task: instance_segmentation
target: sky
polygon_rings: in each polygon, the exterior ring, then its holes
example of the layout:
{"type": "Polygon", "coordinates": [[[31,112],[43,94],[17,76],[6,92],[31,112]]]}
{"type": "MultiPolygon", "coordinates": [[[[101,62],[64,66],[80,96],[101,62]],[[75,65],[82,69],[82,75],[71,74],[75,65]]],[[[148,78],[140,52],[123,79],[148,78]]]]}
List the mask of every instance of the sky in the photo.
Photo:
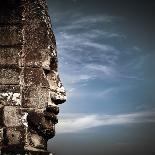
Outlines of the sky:
{"type": "Polygon", "coordinates": [[[96,0],[48,0],[48,8],[57,42],[59,65],[59,73],[62,81],[67,92],[67,102],[60,106],[59,122],[56,126],[56,137],[49,141],[48,149],[56,155],[134,155],[155,155],[155,94],[155,74],[154,70],[155,66],[155,46],[154,42],[155,38],[155,10],[155,1],[147,0],[96,0]]]}

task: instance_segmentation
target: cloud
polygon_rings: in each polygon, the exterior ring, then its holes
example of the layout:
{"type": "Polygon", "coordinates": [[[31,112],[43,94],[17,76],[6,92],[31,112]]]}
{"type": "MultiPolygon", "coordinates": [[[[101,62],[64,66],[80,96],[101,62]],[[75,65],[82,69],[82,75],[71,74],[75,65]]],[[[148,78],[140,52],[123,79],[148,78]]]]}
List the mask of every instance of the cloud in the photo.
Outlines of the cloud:
{"type": "MultiPolygon", "coordinates": [[[[62,72],[64,79],[73,83],[86,82],[86,80],[89,80],[100,77],[98,76],[100,75],[102,79],[104,77],[100,74],[97,73],[101,71],[104,75],[104,76],[109,75],[115,72],[113,66],[110,66],[116,64],[116,62],[118,58],[117,50],[113,46],[105,44],[103,44],[95,42],[90,38],[85,36],[85,34],[80,34],[76,35],[67,33],[60,33],[60,37],[58,34],[57,45],[58,45],[59,57],[59,66],[62,72]]],[[[65,85],[68,85],[68,81],[67,84],[65,85]]]]}
{"type": "Polygon", "coordinates": [[[86,69],[97,72],[104,73],[104,75],[110,76],[111,75],[115,74],[115,72],[114,68],[113,68],[109,66],[96,64],[89,64],[85,66],[86,69]]]}
{"type": "Polygon", "coordinates": [[[101,25],[105,23],[110,24],[114,23],[120,20],[118,17],[106,15],[84,15],[79,11],[73,10],[69,10],[62,13],[53,14],[57,26],[55,28],[59,58],[59,67],[65,80],[68,86],[68,79],[72,79],[71,82],[73,84],[82,82],[96,78],[96,74],[99,70],[95,69],[95,65],[97,68],[100,64],[100,68],[104,69],[104,74],[107,73],[109,74],[107,68],[111,69],[110,66],[106,66],[102,63],[108,63],[105,65],[114,64],[117,59],[118,52],[116,48],[112,45],[102,42],[97,41],[102,38],[120,38],[123,36],[119,33],[115,32],[109,32],[105,30],[98,27],[98,25],[101,25]],[[67,20],[64,19],[67,17],[67,20]],[[94,68],[91,67],[94,66],[94,68]]]}
{"type": "Polygon", "coordinates": [[[123,19],[117,16],[112,16],[104,14],[89,14],[89,15],[82,13],[79,9],[75,10],[75,9],[73,10],[69,10],[61,12],[56,11],[52,13],[52,18],[54,21],[54,25],[56,25],[60,23],[63,23],[63,25],[61,24],[62,25],[56,28],[56,29],[60,31],[60,30],[64,31],[63,30],[67,31],[70,30],[74,30],[78,28],[79,29],[90,28],[96,26],[96,24],[104,25],[103,24],[110,24],[108,25],[115,23],[113,22],[118,22],[122,20],[123,19]]]}
{"type": "Polygon", "coordinates": [[[145,111],[147,112],[140,112],[127,114],[111,115],[106,115],[92,114],[88,115],[82,114],[64,114],[64,115],[60,120],[58,125],[57,126],[57,133],[77,133],[82,131],[88,129],[96,127],[104,126],[119,125],[126,125],[136,123],[155,123],[155,117],[154,112],[150,111],[145,111]]]}
{"type": "Polygon", "coordinates": [[[87,24],[101,23],[99,22],[104,23],[102,22],[106,23],[110,23],[113,22],[117,19],[118,19],[118,17],[116,18],[115,16],[104,15],[100,16],[102,15],[96,15],[94,16],[83,16],[85,17],[82,16],[81,18],[75,19],[77,20],[73,22],[76,24],[80,24],[78,25],[84,24],[82,25],[86,24],[89,25],[87,24]]]}
{"type": "Polygon", "coordinates": [[[122,85],[122,89],[127,88],[128,85],[135,86],[133,82],[138,80],[142,80],[141,67],[144,61],[141,57],[142,57],[141,49],[137,46],[127,42],[129,41],[124,31],[118,30],[118,27],[121,27],[121,23],[123,19],[119,17],[100,14],[90,14],[88,15],[83,13],[79,10],[68,10],[58,12],[58,11],[53,11],[52,18],[53,16],[54,29],[57,42],[58,53],[59,61],[59,73],[65,88],[66,88],[69,100],[71,98],[73,102],[78,99],[84,100],[87,97],[91,96],[99,99],[107,97],[112,96],[116,92],[118,92],[118,86],[122,85]],[[115,88],[111,88],[113,84],[115,88]]]}

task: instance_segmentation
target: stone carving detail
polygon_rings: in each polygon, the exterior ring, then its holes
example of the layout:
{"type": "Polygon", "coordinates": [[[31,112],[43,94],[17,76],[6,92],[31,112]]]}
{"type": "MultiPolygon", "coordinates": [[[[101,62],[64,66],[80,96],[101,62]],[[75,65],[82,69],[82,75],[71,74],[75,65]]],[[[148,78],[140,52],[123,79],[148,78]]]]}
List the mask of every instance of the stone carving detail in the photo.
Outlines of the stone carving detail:
{"type": "Polygon", "coordinates": [[[45,0],[3,0],[0,5],[0,147],[2,154],[16,153],[21,154],[24,152],[29,154],[33,154],[37,155],[37,152],[43,152],[44,155],[47,150],[47,141],[55,135],[55,125],[58,121],[56,116],[59,112],[58,104],[65,102],[66,98],[66,94],[58,74],[58,66],[56,42],[51,26],[51,22],[48,13],[47,4],[45,0]]]}

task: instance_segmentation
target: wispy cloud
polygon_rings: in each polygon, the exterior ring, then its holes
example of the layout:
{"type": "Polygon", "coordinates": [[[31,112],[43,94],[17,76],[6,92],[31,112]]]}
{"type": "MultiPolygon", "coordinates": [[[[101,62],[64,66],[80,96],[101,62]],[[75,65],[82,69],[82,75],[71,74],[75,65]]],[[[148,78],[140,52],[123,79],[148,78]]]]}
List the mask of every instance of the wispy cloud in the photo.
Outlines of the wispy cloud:
{"type": "Polygon", "coordinates": [[[104,126],[117,125],[126,125],[136,123],[155,123],[155,116],[153,111],[148,111],[144,112],[140,112],[127,114],[111,115],[107,115],[101,114],[103,115],[93,114],[88,115],[80,114],[67,114],[63,116],[60,120],[58,125],[57,126],[57,132],[60,133],[77,133],[82,131],[88,129],[96,127],[104,126]]]}
{"type": "Polygon", "coordinates": [[[89,64],[84,67],[87,69],[95,72],[99,72],[102,73],[106,76],[114,75],[115,73],[115,71],[113,67],[106,65],[108,66],[105,65],[93,64],[89,64]]]}
{"type": "MultiPolygon", "coordinates": [[[[58,15],[57,20],[60,16],[60,21],[57,21],[58,24],[55,30],[56,31],[56,35],[59,54],[60,68],[63,73],[63,77],[68,76],[75,78],[74,75],[80,76],[76,79],[81,79],[81,81],[86,80],[79,78],[84,75],[88,77],[93,79],[95,74],[98,76],[95,76],[97,79],[99,76],[103,77],[107,75],[112,75],[112,77],[117,77],[113,74],[118,74],[117,78],[118,77],[122,77],[131,79],[131,77],[135,77],[138,75],[131,75],[125,74],[125,77],[120,75],[119,74],[123,75],[129,62],[119,67],[119,61],[125,57],[129,56],[128,55],[127,49],[122,49],[125,51],[120,51],[115,42],[121,41],[119,39],[125,40],[126,36],[120,32],[114,30],[114,25],[122,20],[118,17],[105,15],[91,15],[87,16],[79,13],[73,14],[74,10],[73,10],[62,13],[64,14],[58,15]],[[62,20],[64,23],[61,24],[61,20],[64,16],[64,18],[68,17],[67,20],[62,20]],[[109,24],[108,29],[104,28],[104,24],[109,24]],[[104,71],[104,76],[98,73],[99,71],[104,71]],[[108,44],[108,42],[104,40],[110,39],[108,44]],[[66,68],[69,68],[69,71],[66,71],[66,68]],[[74,72],[78,70],[78,75],[77,73],[74,72]],[[113,42],[110,41],[114,38],[113,42]]],[[[135,49],[131,49],[130,56],[132,52],[134,58],[135,49]]],[[[80,80],[71,80],[74,81],[80,82],[80,80]]]]}
{"type": "Polygon", "coordinates": [[[87,25],[90,24],[94,24],[95,23],[96,24],[101,22],[101,23],[105,22],[103,23],[111,23],[115,21],[116,21],[116,18],[118,21],[118,17],[106,15],[101,15],[103,16],[99,15],[94,15],[96,16],[84,16],[83,18],[83,16],[80,18],[76,19],[75,24],[81,24],[79,25],[84,24],[82,25],[87,24],[87,25]]]}
{"type": "Polygon", "coordinates": [[[122,89],[127,88],[128,85],[132,85],[134,87],[133,81],[142,80],[141,67],[144,61],[141,57],[141,49],[137,46],[132,44],[128,45],[127,41],[128,39],[124,31],[118,30],[118,25],[120,25],[123,19],[119,17],[102,14],[90,14],[88,15],[84,14],[79,10],[66,10],[62,12],[55,14],[51,14],[55,21],[53,22],[55,26],[54,29],[57,41],[58,52],[59,62],[59,68],[60,76],[63,80],[62,81],[67,91],[68,97],[73,100],[82,99],[89,96],[100,99],[107,98],[110,96],[119,95],[114,92],[118,92],[119,87],[121,84],[122,89]],[[117,87],[113,89],[113,84],[117,87]],[[92,84],[94,88],[92,88],[92,84]]]}

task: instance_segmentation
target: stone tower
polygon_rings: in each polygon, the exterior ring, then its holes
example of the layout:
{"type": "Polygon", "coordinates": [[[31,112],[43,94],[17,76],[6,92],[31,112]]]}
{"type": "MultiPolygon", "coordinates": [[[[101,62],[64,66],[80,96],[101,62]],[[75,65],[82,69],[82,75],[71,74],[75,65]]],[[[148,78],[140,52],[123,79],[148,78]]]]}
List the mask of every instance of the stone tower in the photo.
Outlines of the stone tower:
{"type": "Polygon", "coordinates": [[[58,74],[57,60],[56,41],[51,26],[51,22],[48,13],[46,0],[1,0],[0,9],[0,146],[1,154],[14,155],[19,154],[35,154],[33,155],[47,154],[47,141],[55,135],[55,125],[58,121],[56,116],[59,112],[58,104],[65,102],[66,98],[66,94],[58,74]]]}

